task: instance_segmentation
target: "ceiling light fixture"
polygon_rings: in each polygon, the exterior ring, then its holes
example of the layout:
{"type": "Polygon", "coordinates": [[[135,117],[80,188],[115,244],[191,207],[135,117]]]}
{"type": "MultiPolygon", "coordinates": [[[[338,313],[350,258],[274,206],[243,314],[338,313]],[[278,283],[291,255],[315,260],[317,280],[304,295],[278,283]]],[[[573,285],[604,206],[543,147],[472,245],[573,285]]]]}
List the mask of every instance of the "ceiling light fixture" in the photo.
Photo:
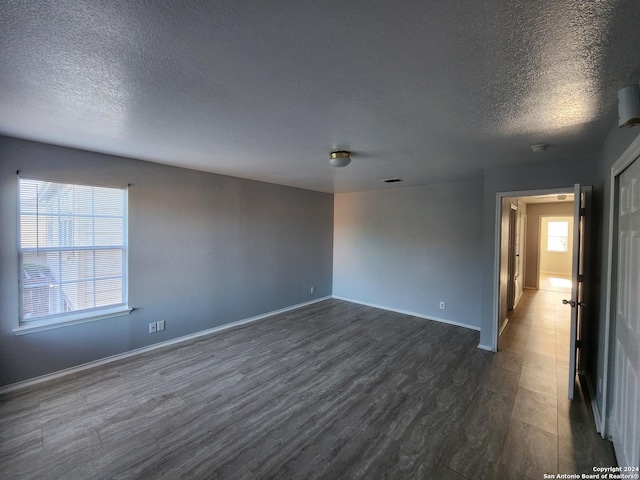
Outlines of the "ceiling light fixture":
{"type": "Polygon", "coordinates": [[[351,153],[347,151],[335,151],[330,153],[330,163],[332,166],[340,168],[348,165],[352,162],[350,157],[351,153]]]}
{"type": "Polygon", "coordinates": [[[624,87],[618,91],[618,112],[619,128],[630,127],[640,123],[640,89],[638,83],[624,87]]]}
{"type": "Polygon", "coordinates": [[[544,152],[549,146],[548,144],[540,143],[542,144],[538,144],[531,146],[532,151],[536,153],[544,152]]]}

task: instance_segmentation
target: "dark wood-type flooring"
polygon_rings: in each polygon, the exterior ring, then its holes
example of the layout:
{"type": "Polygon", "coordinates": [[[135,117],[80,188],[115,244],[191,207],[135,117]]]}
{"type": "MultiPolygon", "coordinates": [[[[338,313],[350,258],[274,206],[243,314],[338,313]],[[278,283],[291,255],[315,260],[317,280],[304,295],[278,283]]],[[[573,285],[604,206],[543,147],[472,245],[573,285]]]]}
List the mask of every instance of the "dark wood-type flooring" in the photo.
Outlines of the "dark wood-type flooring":
{"type": "Polygon", "coordinates": [[[5,479],[76,479],[83,478],[200,479],[457,479],[541,479],[545,473],[591,472],[594,465],[609,466],[616,464],[611,444],[596,435],[590,408],[581,393],[573,403],[566,399],[568,340],[566,309],[557,300],[558,293],[527,292],[501,339],[501,352],[496,354],[478,349],[478,332],[337,300],[329,300],[250,324],[148,353],[0,396],[0,478],[5,479]]]}

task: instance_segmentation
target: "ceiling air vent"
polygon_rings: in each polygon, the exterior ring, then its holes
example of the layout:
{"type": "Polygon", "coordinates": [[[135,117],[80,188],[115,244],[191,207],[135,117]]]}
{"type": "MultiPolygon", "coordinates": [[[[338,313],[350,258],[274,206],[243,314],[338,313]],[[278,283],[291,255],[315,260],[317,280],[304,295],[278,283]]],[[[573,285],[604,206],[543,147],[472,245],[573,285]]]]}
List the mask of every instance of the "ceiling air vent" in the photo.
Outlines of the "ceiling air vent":
{"type": "Polygon", "coordinates": [[[388,183],[395,183],[400,182],[403,180],[399,178],[389,178],[391,179],[387,179],[383,180],[383,182],[388,183]]]}

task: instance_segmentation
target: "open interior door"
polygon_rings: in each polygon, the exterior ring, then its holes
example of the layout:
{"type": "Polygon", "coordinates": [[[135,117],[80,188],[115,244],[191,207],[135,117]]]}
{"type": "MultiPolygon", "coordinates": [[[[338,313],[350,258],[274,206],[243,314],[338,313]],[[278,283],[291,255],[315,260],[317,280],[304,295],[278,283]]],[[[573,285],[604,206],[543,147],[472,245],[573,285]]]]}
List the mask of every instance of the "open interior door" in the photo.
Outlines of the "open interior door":
{"type": "Polygon", "coordinates": [[[591,186],[585,187],[577,183],[574,187],[574,219],[571,299],[565,299],[562,303],[571,305],[570,348],[568,398],[573,399],[575,387],[576,373],[585,367],[581,363],[583,348],[586,315],[585,306],[585,301],[588,296],[588,278],[587,265],[589,241],[591,186]]]}

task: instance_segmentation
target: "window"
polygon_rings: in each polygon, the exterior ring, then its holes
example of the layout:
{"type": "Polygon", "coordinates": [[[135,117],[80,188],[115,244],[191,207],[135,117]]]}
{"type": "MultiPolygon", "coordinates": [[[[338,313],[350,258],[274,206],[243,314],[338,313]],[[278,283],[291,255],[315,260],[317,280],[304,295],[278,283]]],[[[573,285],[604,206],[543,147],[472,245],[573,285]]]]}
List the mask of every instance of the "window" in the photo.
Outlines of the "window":
{"type": "Polygon", "coordinates": [[[21,326],[37,323],[57,323],[102,316],[119,311],[127,311],[127,190],[123,189],[67,184],[21,178],[19,182],[19,206],[20,322],[21,326]]]}
{"type": "Polygon", "coordinates": [[[547,250],[553,252],[568,252],[569,221],[567,221],[548,221],[547,250]]]}

